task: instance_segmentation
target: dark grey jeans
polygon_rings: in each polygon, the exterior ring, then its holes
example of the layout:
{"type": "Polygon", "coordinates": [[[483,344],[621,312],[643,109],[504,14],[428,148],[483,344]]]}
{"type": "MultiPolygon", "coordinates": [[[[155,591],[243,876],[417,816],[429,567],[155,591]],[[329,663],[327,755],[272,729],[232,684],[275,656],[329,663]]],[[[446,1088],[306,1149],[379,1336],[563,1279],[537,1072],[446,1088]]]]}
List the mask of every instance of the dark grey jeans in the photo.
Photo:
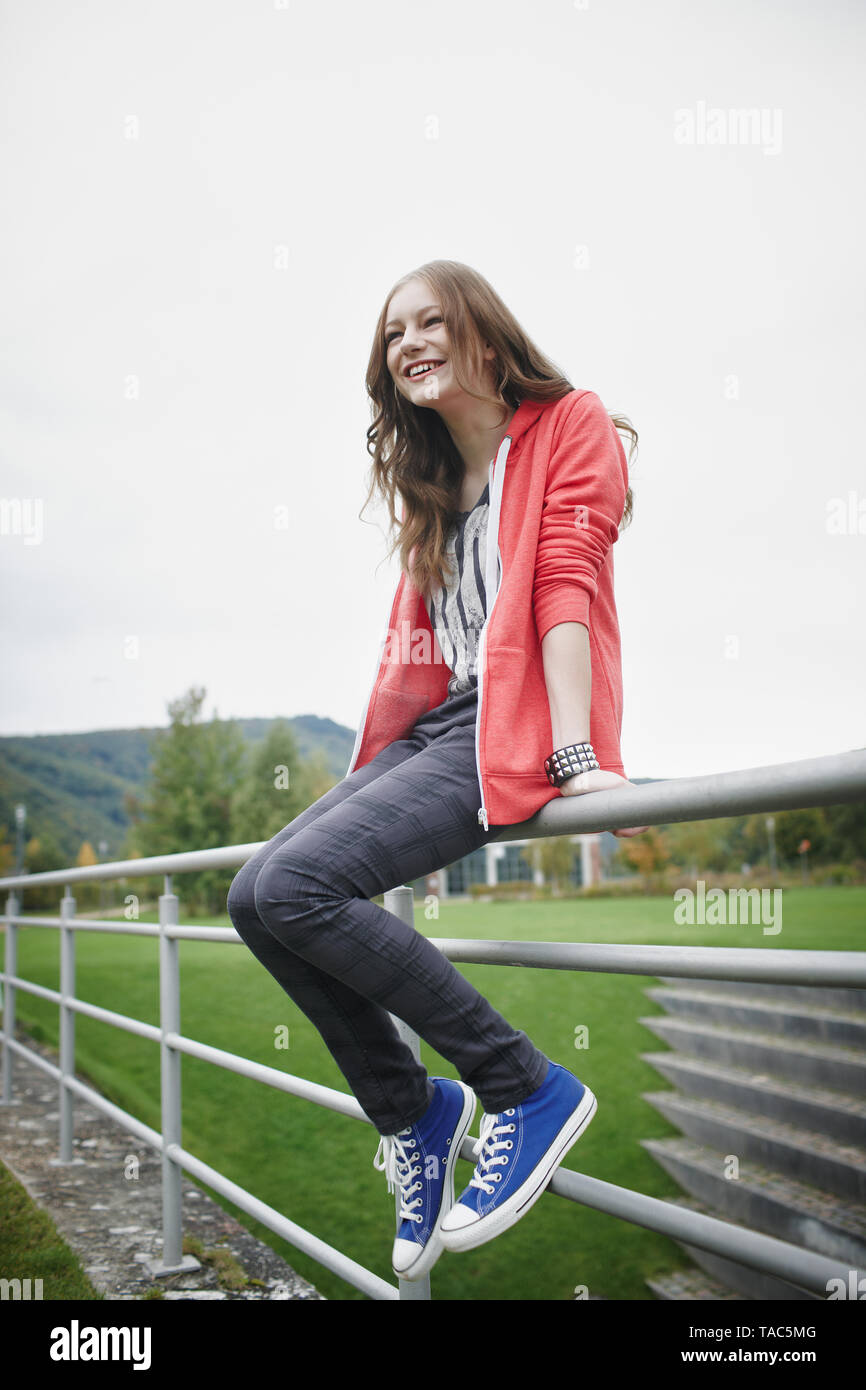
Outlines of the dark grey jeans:
{"type": "Polygon", "coordinates": [[[495,836],[501,825],[484,830],[476,818],[480,802],[474,743],[477,690],[451,696],[419,720],[407,738],[392,743],[366,765],[350,774],[291,822],[248,860],[232,882],[226,906],[239,935],[318,1030],[366,1115],[381,1134],[391,1135],[420,1119],[434,1097],[432,1082],[397,1032],[389,1013],[403,1020],[453,1066],[490,1114],[518,1104],[543,1083],[549,1062],[523,1032],[516,1031],[427,939],[370,898],[454,863],[495,836]]]}

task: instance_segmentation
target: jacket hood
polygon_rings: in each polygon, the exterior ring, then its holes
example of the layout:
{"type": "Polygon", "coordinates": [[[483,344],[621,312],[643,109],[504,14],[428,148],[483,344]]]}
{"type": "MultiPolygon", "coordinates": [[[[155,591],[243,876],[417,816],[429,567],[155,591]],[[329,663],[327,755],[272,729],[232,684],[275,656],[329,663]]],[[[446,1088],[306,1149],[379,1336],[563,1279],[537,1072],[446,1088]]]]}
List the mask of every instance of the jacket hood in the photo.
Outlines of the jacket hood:
{"type": "Polygon", "coordinates": [[[543,402],[524,399],[519,404],[506,430],[506,434],[512,441],[508,456],[509,467],[519,455],[524,437],[539,418],[547,410],[557,403],[556,401],[543,402]]]}

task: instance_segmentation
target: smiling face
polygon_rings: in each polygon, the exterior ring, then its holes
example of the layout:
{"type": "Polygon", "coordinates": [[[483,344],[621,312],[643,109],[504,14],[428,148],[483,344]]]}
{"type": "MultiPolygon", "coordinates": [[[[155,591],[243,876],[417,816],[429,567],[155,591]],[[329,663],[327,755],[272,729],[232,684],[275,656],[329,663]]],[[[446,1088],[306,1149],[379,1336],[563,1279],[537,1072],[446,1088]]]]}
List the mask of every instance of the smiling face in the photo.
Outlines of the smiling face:
{"type": "MultiPolygon", "coordinates": [[[[424,280],[412,279],[394,293],[388,306],[384,335],[387,366],[399,392],[415,405],[433,405],[466,396],[453,376],[452,351],[442,309],[435,292],[424,280]]],[[[493,348],[487,348],[484,357],[492,356],[493,348]]]]}

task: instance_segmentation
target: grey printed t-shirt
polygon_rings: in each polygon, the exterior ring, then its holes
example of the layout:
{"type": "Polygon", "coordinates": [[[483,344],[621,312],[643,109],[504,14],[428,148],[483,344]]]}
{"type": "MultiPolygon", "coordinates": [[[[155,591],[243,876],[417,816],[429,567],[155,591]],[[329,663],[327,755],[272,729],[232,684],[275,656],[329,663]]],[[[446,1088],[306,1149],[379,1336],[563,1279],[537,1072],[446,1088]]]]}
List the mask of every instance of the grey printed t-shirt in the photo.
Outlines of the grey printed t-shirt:
{"type": "Polygon", "coordinates": [[[479,636],[486,617],[485,568],[487,528],[489,509],[489,483],[472,509],[458,513],[446,539],[446,555],[450,571],[447,583],[426,600],[428,615],[445,660],[453,674],[448,683],[448,695],[466,692],[477,686],[477,661],[479,636]]]}

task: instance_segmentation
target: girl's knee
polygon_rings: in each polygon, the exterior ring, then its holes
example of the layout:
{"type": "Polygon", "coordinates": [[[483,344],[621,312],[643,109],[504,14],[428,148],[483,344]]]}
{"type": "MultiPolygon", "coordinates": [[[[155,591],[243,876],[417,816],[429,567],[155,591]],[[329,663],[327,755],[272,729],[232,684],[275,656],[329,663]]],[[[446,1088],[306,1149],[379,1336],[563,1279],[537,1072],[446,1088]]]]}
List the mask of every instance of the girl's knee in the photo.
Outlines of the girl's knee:
{"type": "Polygon", "coordinates": [[[243,934],[242,927],[257,916],[254,891],[255,887],[256,873],[250,870],[250,865],[246,864],[240,870],[230,885],[226,903],[228,915],[239,934],[243,934]]]}
{"type": "Polygon", "coordinates": [[[267,920],[268,915],[278,910],[282,925],[295,913],[299,914],[308,909],[313,901],[332,901],[339,896],[331,886],[322,870],[303,856],[291,854],[276,855],[262,867],[255,880],[254,897],[256,909],[262,920],[267,920]]]}

